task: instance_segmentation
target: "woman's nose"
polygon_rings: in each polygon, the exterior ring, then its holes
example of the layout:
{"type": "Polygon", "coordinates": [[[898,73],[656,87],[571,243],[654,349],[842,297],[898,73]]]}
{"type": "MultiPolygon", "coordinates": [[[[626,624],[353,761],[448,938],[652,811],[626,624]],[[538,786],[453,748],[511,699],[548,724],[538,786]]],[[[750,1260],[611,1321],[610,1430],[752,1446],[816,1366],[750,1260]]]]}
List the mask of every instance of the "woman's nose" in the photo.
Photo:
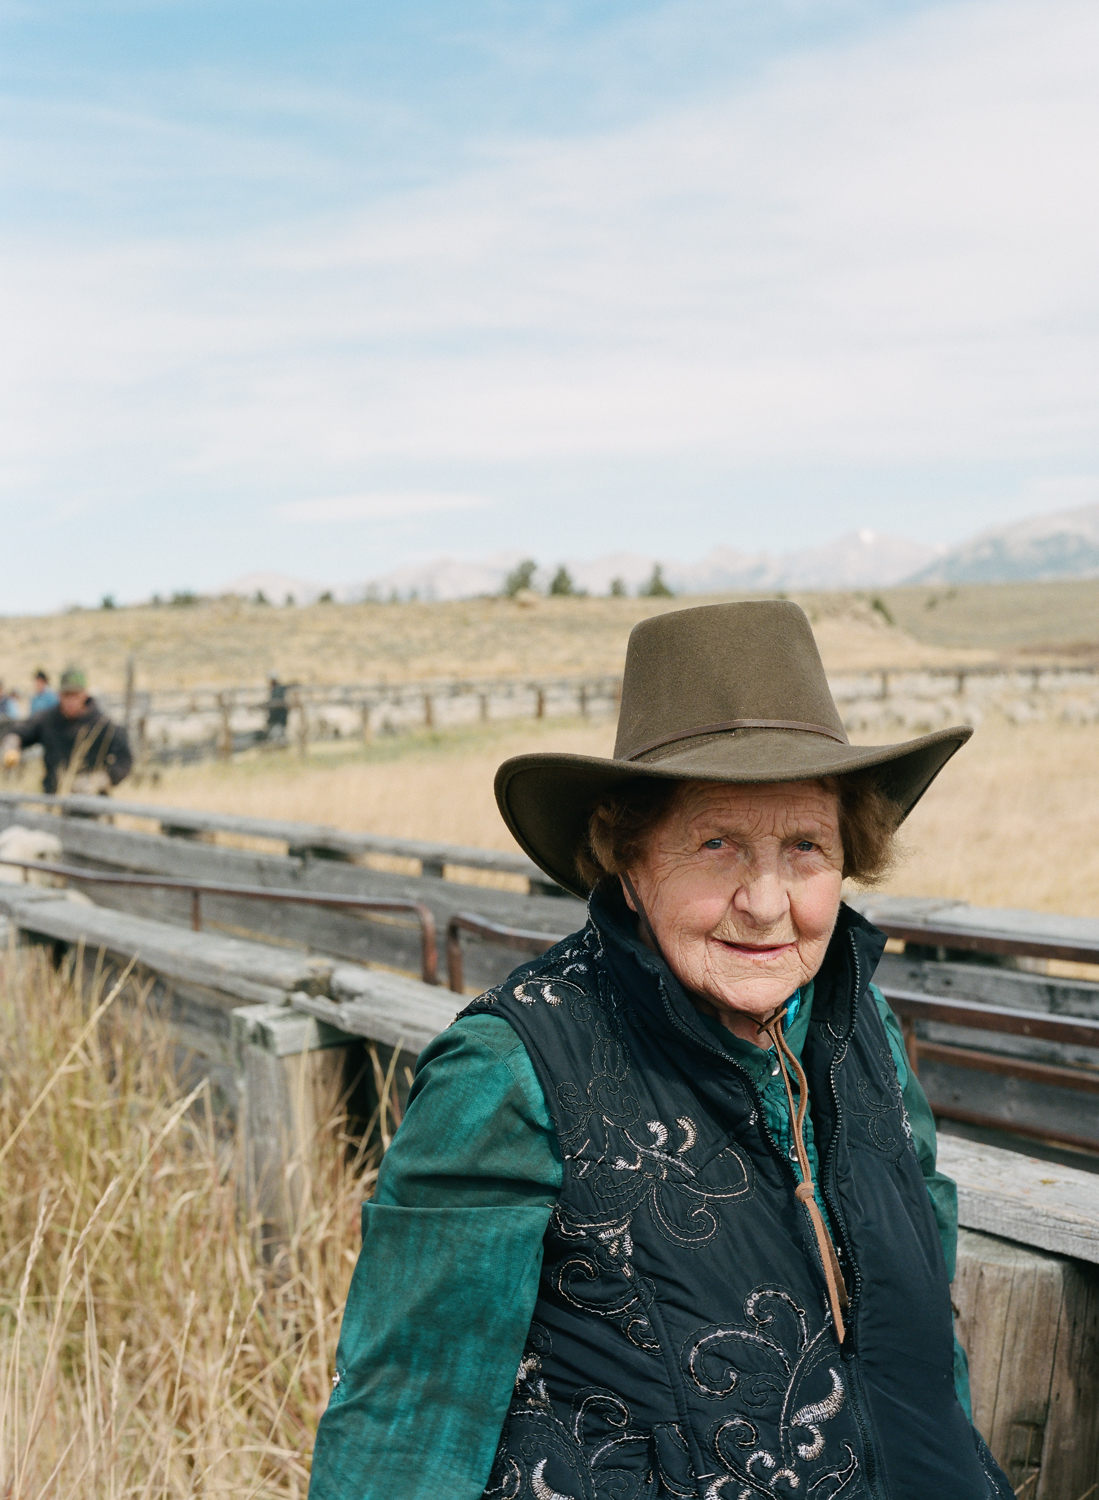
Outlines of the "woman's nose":
{"type": "Polygon", "coordinates": [[[750,918],[754,923],[761,927],[773,926],[783,918],[789,909],[788,891],[775,870],[757,871],[744,879],[733,897],[732,907],[739,913],[750,918]]]}

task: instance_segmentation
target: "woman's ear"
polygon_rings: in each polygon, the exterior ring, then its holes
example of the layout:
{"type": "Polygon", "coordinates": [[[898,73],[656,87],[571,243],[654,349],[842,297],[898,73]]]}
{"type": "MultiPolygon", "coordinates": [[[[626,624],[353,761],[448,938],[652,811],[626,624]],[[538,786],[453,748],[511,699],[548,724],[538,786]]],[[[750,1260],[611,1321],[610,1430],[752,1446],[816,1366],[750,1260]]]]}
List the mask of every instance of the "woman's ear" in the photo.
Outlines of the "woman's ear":
{"type": "Polygon", "coordinates": [[[636,914],[637,908],[630,892],[627,882],[626,882],[621,875],[618,878],[624,899],[629,909],[636,914]]]}

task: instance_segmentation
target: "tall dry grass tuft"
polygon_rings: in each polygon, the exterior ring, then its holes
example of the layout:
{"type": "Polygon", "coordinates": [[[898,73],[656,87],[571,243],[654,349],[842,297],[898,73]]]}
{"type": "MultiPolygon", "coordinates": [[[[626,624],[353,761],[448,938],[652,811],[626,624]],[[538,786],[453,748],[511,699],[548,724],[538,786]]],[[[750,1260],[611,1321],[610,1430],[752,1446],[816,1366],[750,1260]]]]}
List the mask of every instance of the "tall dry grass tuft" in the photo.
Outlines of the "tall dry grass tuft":
{"type": "Polygon", "coordinates": [[[293,1243],[272,1256],[239,1209],[237,1152],[232,1133],[214,1115],[206,1082],[188,1090],[178,1076],[169,1039],[129,984],[110,992],[101,976],[83,987],[52,969],[42,949],[9,951],[0,964],[0,1496],[5,1500],[112,1500],[305,1495],[313,1434],[328,1395],[340,1314],[357,1249],[360,1203],[373,1182],[374,1168],[352,1144],[338,1099],[303,1168],[310,1179],[307,1208],[293,1243]]]}

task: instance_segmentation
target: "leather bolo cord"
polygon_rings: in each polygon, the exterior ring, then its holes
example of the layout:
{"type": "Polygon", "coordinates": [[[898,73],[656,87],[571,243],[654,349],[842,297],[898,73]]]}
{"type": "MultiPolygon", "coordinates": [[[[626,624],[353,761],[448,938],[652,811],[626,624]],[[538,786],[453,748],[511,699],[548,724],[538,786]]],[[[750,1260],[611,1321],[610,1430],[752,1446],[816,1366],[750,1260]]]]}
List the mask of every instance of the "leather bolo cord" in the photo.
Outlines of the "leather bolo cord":
{"type": "Polygon", "coordinates": [[[774,1046],[787,1097],[796,1154],[802,1178],[795,1191],[796,1198],[807,1207],[816,1237],[838,1340],[842,1344],[845,1338],[845,1325],[842,1312],[849,1304],[848,1294],[834,1245],[817,1202],[803,1130],[809,1099],[807,1079],[799,1061],[786,1042],[781,1023],[786,1004],[759,1027],[759,1031],[770,1038],[774,1046]],[[799,1087],[798,1105],[795,1109],[787,1062],[794,1068],[799,1087]]]}
{"type": "MultiPolygon", "coordinates": [[[[786,1043],[781,1024],[786,1008],[785,1002],[772,1016],[758,1026],[758,1030],[769,1037],[775,1049],[786,1092],[796,1155],[802,1178],[795,1191],[795,1196],[807,1209],[814,1229],[825,1277],[828,1295],[838,1340],[842,1344],[845,1338],[843,1312],[849,1305],[848,1294],[834,1245],[817,1202],[803,1130],[809,1099],[807,1078],[798,1059],[786,1043]],[[799,1102],[795,1109],[787,1062],[794,1068],[799,1083],[799,1102]]],[[[628,873],[623,872],[620,877],[654,952],[663,959],[663,954],[647,914],[628,873]]]]}

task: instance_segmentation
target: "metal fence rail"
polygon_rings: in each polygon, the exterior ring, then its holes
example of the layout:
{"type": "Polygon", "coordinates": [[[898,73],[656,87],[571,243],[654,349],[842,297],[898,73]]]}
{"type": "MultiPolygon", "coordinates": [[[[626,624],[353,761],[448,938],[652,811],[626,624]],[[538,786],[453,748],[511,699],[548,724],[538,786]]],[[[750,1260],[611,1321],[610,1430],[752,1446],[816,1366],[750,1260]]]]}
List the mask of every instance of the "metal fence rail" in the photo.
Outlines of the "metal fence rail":
{"type": "Polygon", "coordinates": [[[563,934],[548,934],[526,929],[514,928],[487,920],[474,914],[461,912],[454,915],[449,921],[446,934],[446,952],[448,983],[451,990],[460,994],[464,993],[464,965],[461,934],[465,932],[501,946],[538,956],[562,940],[563,934]]]}

